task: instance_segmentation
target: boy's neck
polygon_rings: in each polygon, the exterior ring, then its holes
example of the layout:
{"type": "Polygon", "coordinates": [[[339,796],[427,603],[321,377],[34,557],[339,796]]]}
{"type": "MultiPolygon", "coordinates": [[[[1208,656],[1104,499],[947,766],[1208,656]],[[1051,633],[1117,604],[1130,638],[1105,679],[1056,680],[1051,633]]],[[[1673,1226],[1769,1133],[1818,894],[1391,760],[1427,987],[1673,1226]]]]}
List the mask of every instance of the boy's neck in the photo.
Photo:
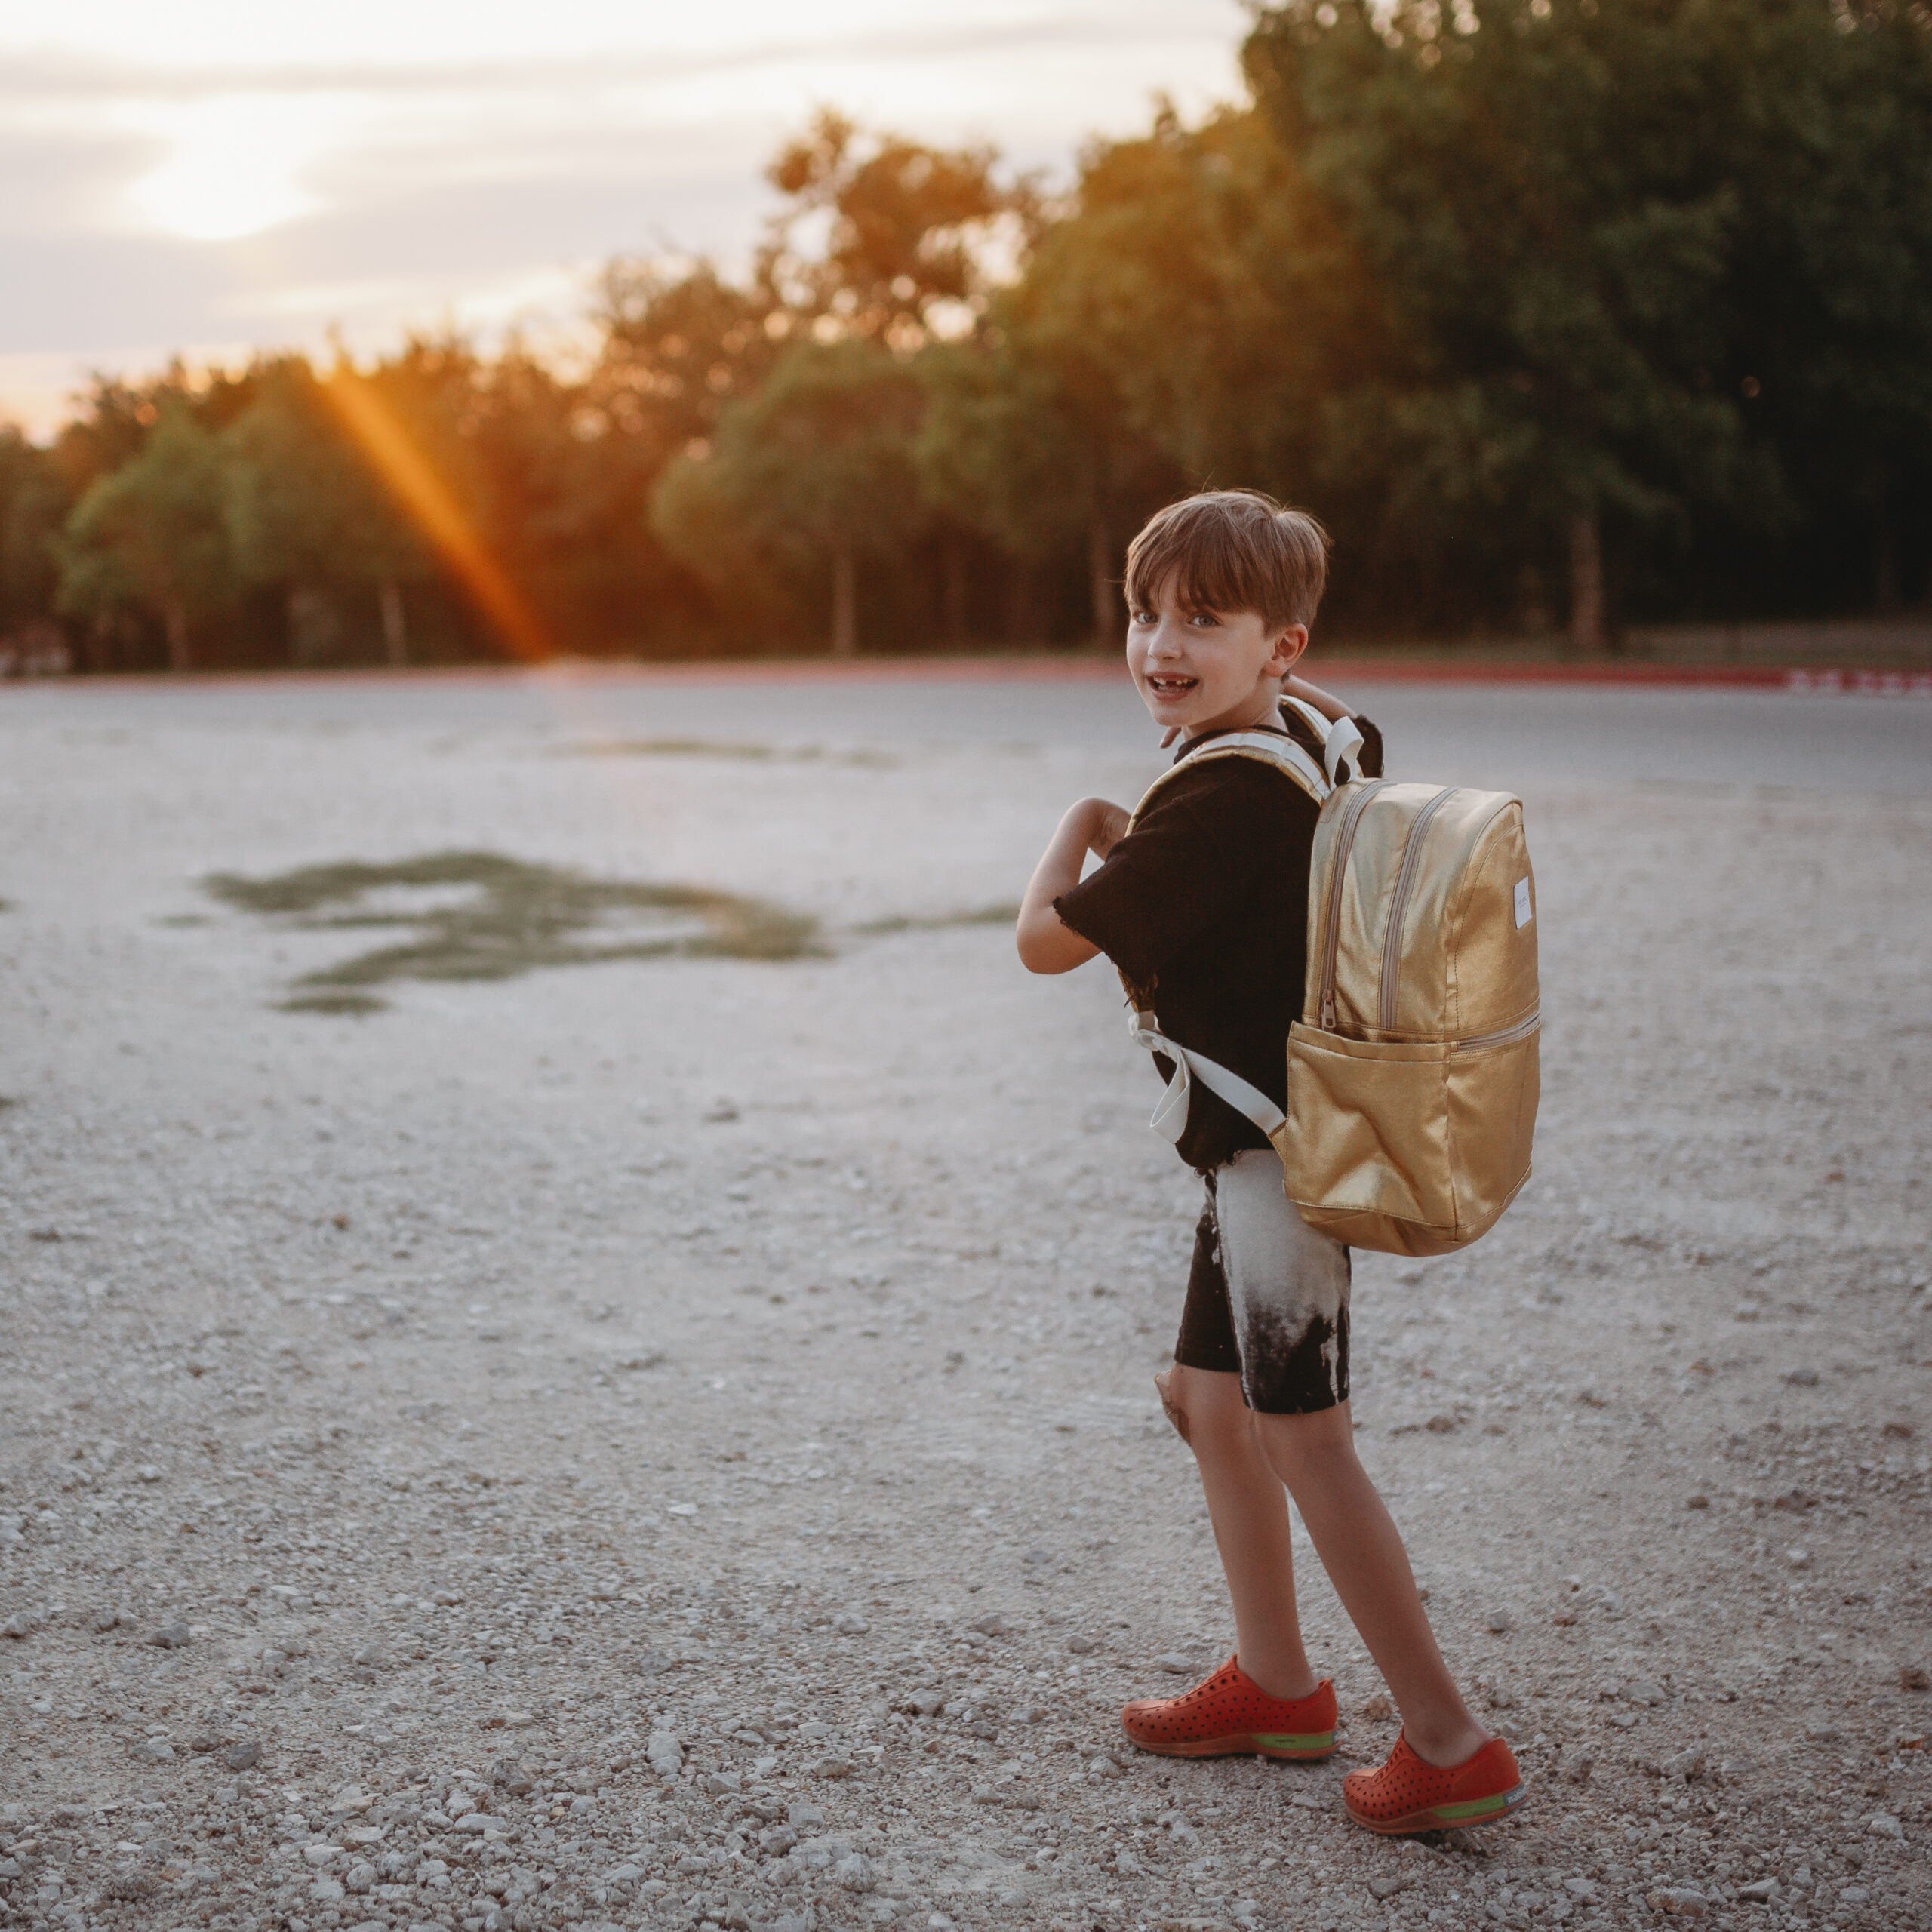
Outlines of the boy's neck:
{"type": "Polygon", "coordinates": [[[1183,736],[1183,744],[1190,743],[1215,732],[1280,728],[1281,681],[1266,678],[1251,698],[1215,718],[1186,729],[1183,736]]]}

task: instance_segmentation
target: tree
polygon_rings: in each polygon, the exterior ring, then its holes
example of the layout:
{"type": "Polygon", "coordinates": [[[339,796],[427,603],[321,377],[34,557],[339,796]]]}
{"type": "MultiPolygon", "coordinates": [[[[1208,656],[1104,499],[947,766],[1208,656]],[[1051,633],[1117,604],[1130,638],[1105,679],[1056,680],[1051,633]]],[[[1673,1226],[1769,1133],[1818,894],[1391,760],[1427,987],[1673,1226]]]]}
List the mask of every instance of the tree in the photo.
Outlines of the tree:
{"type": "Polygon", "coordinates": [[[36,447],[14,426],[0,424],[0,638],[23,631],[35,620],[44,620],[52,606],[60,574],[54,545],[72,502],[48,452],[36,447]]]}
{"type": "MultiPolygon", "coordinates": [[[[1916,308],[1900,339],[1926,340],[1926,32],[1900,8],[1873,6],[1869,27],[1823,0],[1463,0],[1447,12],[1430,0],[1296,0],[1262,14],[1245,51],[1249,79],[1284,149],[1323,196],[1372,276],[1387,352],[1380,366],[1331,405],[1338,478],[1380,499],[1383,523],[1434,552],[1495,550],[1499,531],[1567,551],[1574,642],[1587,650],[1602,641],[1605,519],[1639,533],[1715,518],[1764,532],[1795,526],[1797,469],[1753,409],[1779,318],[1899,309],[1883,278],[1905,269],[1916,308]],[[1889,243],[1817,246],[1847,216],[1884,199],[1893,189],[1912,205],[1879,222],[1889,243]],[[1858,156],[1884,186],[1854,193],[1858,156]],[[1768,288],[1762,271],[1776,260],[1797,285],[1768,288]],[[1879,72],[1888,55],[1913,77],[1906,85],[1879,72]]],[[[1909,380],[1875,384],[1856,377],[1815,325],[1803,351],[1835,374],[1835,395],[1904,388],[1922,411],[1923,349],[1909,380]]]]}
{"type": "Polygon", "coordinates": [[[757,281],[780,312],[834,321],[838,331],[882,342],[900,355],[909,354],[936,335],[956,337],[968,331],[983,308],[989,277],[988,256],[1002,242],[1009,254],[1021,253],[1041,218],[1037,188],[1026,177],[1001,186],[995,179],[996,152],[987,146],[940,150],[890,133],[865,137],[854,122],[829,108],[820,109],[804,136],[786,145],[767,170],[767,177],[792,204],[774,220],[759,257],[757,281]],[[823,250],[807,254],[796,245],[798,228],[814,217],[824,219],[823,250]]]}
{"type": "Polygon", "coordinates": [[[238,586],[225,517],[227,487],[224,455],[218,439],[177,402],[163,408],[138,457],[94,482],[74,509],[65,530],[59,607],[72,615],[100,619],[131,602],[152,608],[164,625],[170,669],[180,672],[193,668],[196,627],[234,601],[238,586]]]}
{"type": "Polygon", "coordinates": [[[925,515],[912,450],[924,397],[915,377],[884,350],[860,340],[804,341],[792,344],[757,392],[722,411],[709,448],[682,456],[666,473],[653,500],[653,525],[670,551],[722,592],[756,595],[747,566],[793,580],[829,565],[831,580],[831,645],[835,655],[851,655],[857,648],[857,574],[860,558],[886,553],[910,540],[925,515]]]}
{"type": "Polygon", "coordinates": [[[319,600],[328,608],[346,595],[368,596],[378,612],[386,657],[392,666],[408,662],[405,586],[430,577],[432,561],[392,495],[348,435],[306,359],[291,356],[263,374],[254,401],[222,435],[228,457],[225,512],[235,570],[246,580],[277,587],[290,601],[292,629],[306,601],[319,600]]]}

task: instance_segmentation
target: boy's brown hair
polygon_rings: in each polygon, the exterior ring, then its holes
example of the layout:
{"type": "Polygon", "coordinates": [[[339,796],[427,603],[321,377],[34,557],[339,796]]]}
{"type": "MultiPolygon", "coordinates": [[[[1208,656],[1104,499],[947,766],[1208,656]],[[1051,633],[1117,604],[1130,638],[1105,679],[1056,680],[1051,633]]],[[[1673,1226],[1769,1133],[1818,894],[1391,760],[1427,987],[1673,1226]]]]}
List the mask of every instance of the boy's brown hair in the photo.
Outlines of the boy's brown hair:
{"type": "Polygon", "coordinates": [[[1201,492],[1169,505],[1152,517],[1129,545],[1124,592],[1130,610],[1146,609],[1171,579],[1176,597],[1186,609],[1257,611],[1269,626],[1311,626],[1325,586],[1329,539],[1321,525],[1308,513],[1284,506],[1261,492],[1246,489],[1201,492]]]}

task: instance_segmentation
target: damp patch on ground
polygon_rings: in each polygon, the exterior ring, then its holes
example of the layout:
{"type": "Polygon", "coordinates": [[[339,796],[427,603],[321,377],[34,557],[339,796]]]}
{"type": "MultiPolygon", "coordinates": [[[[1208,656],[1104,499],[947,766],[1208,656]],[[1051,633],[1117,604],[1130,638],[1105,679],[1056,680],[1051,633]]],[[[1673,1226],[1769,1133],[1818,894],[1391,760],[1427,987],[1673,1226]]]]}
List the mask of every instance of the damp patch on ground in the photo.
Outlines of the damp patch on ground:
{"type": "Polygon", "coordinates": [[[705,887],[612,881],[488,852],[449,851],[381,864],[352,860],[312,866],[260,878],[217,873],[202,882],[220,902],[297,930],[392,934],[388,942],[300,977],[292,983],[282,1010],[355,1016],[377,1011],[386,1004],[376,989],[398,981],[497,981],[549,967],[683,957],[780,961],[825,955],[816,919],[765,900],[705,887]]]}
{"type": "Polygon", "coordinates": [[[1011,925],[1017,923],[1020,909],[1017,902],[992,905],[971,910],[931,916],[892,916],[858,924],[850,929],[856,934],[868,937],[880,937],[910,932],[940,931],[972,927],[1011,925]]]}
{"type": "Polygon", "coordinates": [[[781,746],[759,743],[660,737],[645,739],[589,741],[564,747],[560,755],[573,756],[692,758],[751,762],[830,764],[878,769],[897,769],[900,761],[890,754],[860,748],[829,750],[816,746],[781,746]]]}

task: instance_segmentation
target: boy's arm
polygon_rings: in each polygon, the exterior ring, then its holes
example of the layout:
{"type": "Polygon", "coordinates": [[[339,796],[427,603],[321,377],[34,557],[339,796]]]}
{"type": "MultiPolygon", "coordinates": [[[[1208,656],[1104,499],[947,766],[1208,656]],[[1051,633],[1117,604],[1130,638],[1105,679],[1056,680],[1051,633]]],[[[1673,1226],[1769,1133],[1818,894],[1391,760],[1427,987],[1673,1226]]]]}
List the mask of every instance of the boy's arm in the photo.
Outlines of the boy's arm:
{"type": "Polygon", "coordinates": [[[1131,816],[1121,806],[1091,797],[1079,801],[1068,810],[1037,866],[1024,896],[1017,924],[1016,941],[1020,961],[1031,972],[1054,974],[1072,970],[1096,955],[1100,949],[1063,922],[1053,902],[1079,883],[1085,856],[1089,849],[1103,860],[1125,832],[1131,816]]]}

